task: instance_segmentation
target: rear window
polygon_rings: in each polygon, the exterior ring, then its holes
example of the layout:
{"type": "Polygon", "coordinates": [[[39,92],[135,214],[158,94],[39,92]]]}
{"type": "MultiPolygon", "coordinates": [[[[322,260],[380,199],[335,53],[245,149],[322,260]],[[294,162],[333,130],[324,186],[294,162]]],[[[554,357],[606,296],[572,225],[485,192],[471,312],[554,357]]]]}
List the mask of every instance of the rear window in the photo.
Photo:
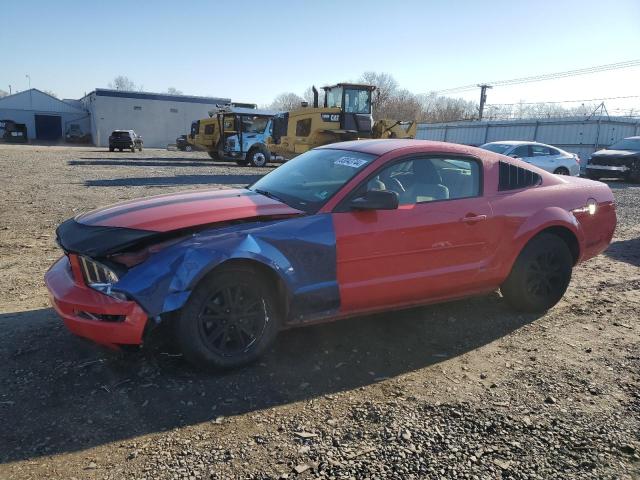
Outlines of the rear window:
{"type": "Polygon", "coordinates": [[[113,132],[112,133],[112,137],[117,138],[130,138],[130,136],[129,132],[115,131],[113,132]]]}

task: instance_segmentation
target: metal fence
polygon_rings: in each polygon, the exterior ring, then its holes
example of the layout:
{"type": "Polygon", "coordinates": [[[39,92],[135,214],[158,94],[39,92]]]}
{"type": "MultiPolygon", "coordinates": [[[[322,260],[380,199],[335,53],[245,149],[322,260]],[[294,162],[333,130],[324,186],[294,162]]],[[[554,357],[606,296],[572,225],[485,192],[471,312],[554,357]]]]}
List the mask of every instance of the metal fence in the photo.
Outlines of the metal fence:
{"type": "Polygon", "coordinates": [[[583,166],[594,151],[604,148],[625,137],[640,135],[640,120],[634,119],[601,116],[587,118],[559,118],[524,120],[486,121],[471,121],[431,124],[418,124],[416,138],[421,139],[441,141],[478,146],[488,142],[510,140],[535,141],[556,146],[570,152],[578,154],[583,166]]]}

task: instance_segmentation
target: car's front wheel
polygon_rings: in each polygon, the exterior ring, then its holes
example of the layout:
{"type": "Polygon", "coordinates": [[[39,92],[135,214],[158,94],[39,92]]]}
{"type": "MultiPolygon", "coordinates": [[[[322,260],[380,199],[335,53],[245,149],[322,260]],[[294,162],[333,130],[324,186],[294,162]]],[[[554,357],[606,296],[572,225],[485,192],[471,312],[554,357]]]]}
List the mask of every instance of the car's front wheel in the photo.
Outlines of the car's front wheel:
{"type": "Polygon", "coordinates": [[[563,296],[569,284],[571,278],[573,262],[573,257],[565,241],[556,235],[548,233],[543,233],[533,238],[524,248],[518,257],[507,280],[501,286],[501,291],[503,296],[510,305],[519,310],[529,312],[543,312],[554,306],[563,296]]]}
{"type": "Polygon", "coordinates": [[[220,267],[221,268],[203,280],[193,292],[187,303],[176,319],[177,341],[186,359],[195,366],[200,368],[227,369],[241,366],[256,360],[271,346],[279,330],[280,320],[275,293],[271,282],[257,270],[241,266],[220,267]]]}

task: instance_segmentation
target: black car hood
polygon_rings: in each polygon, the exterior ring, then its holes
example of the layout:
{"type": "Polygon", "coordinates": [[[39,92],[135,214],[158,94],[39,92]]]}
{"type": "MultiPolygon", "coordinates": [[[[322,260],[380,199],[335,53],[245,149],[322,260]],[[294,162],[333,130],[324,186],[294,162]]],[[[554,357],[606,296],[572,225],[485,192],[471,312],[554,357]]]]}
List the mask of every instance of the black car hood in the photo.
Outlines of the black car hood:
{"type": "Polygon", "coordinates": [[[121,227],[88,225],[78,222],[73,218],[61,224],[56,230],[57,242],[66,253],[77,253],[92,257],[102,257],[117,252],[145,241],[156,240],[163,234],[159,232],[121,227]]]}

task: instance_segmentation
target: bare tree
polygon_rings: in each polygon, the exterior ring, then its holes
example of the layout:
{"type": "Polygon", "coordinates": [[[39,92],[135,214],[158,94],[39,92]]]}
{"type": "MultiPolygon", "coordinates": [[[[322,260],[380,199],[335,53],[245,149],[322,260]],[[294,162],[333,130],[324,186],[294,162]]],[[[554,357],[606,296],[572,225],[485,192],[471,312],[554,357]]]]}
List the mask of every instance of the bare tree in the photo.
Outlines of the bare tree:
{"type": "Polygon", "coordinates": [[[305,100],[298,95],[294,93],[290,92],[279,94],[270,105],[270,109],[281,111],[288,111],[300,108],[301,102],[305,100]]]}
{"type": "Polygon", "coordinates": [[[183,92],[179,90],[174,87],[169,87],[166,93],[172,95],[183,95],[183,92]]]}
{"type": "Polygon", "coordinates": [[[135,84],[132,80],[125,76],[121,75],[115,77],[113,81],[109,83],[109,88],[117,90],[126,91],[134,91],[137,89],[135,84]]]}
{"type": "Polygon", "coordinates": [[[7,96],[8,96],[8,92],[4,91],[5,90],[0,89],[0,98],[7,96]]]}
{"type": "Polygon", "coordinates": [[[43,90],[43,92],[55,98],[59,98],[57,94],[54,92],[50,90],[43,90]]]}
{"type": "Polygon", "coordinates": [[[379,73],[377,72],[369,71],[363,73],[359,80],[362,82],[376,87],[376,89],[373,93],[374,104],[373,113],[375,118],[387,118],[386,108],[390,100],[398,91],[398,83],[392,75],[383,72],[379,73]]]}

